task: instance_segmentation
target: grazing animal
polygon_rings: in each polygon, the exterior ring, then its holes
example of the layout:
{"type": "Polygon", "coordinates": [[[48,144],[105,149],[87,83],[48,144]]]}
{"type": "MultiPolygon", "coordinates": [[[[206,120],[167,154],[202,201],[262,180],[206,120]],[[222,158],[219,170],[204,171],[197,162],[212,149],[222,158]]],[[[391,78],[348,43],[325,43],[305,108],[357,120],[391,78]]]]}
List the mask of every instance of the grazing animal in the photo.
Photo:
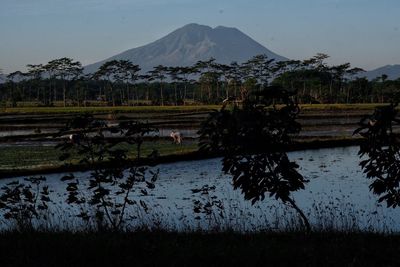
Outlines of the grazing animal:
{"type": "Polygon", "coordinates": [[[225,109],[226,107],[229,103],[233,103],[233,105],[237,107],[238,105],[239,104],[237,99],[235,98],[237,97],[233,97],[231,96],[227,98],[222,101],[222,109],[225,109]]]}
{"type": "Polygon", "coordinates": [[[181,144],[182,142],[182,136],[180,132],[171,131],[170,136],[173,140],[174,143],[177,144],[181,144]]]}
{"type": "Polygon", "coordinates": [[[368,122],[370,126],[373,126],[371,127],[376,126],[374,125],[378,122],[375,120],[369,120],[369,122],[368,122]]]}
{"type": "Polygon", "coordinates": [[[79,144],[80,142],[80,136],[77,134],[72,134],[70,135],[69,136],[69,140],[70,140],[72,144],[79,144]]]}

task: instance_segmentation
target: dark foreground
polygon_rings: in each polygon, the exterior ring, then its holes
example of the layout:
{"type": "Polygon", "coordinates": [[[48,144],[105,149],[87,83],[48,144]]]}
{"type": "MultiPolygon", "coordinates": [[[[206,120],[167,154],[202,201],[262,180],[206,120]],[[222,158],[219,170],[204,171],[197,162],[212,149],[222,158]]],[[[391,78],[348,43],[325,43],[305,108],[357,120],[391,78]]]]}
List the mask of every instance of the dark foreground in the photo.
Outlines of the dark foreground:
{"type": "Polygon", "coordinates": [[[204,234],[198,233],[182,234],[159,232],[140,232],[136,233],[97,233],[93,234],[81,233],[32,233],[28,234],[10,233],[0,234],[0,266],[150,266],[300,266],[400,266],[400,235],[365,234],[359,233],[313,233],[309,235],[298,233],[264,233],[243,235],[230,233],[204,234]]]}

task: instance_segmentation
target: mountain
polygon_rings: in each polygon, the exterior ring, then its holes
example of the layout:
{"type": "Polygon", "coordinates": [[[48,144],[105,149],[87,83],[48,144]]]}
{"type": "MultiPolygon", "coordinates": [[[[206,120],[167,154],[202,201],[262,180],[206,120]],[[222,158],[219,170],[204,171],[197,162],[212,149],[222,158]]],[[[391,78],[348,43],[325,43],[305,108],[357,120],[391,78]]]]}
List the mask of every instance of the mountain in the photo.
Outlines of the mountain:
{"type": "Polygon", "coordinates": [[[373,70],[362,73],[358,76],[362,77],[366,77],[369,80],[371,80],[381,76],[384,74],[388,75],[388,79],[391,80],[395,80],[399,78],[400,78],[400,65],[387,65],[373,70]]]}
{"type": "Polygon", "coordinates": [[[287,60],[282,56],[278,55],[269,50],[242,32],[235,28],[231,28],[220,26],[213,28],[207,26],[196,24],[190,24],[178,29],[158,40],[147,45],[131,49],[96,63],[86,66],[85,73],[93,73],[105,62],[111,60],[129,60],[136,64],[140,65],[143,71],[147,71],[158,65],[173,66],[190,66],[200,60],[206,60],[212,57],[219,63],[229,64],[234,61],[241,63],[246,61],[255,55],[266,54],[269,58],[273,58],[277,60],[287,60]]]}

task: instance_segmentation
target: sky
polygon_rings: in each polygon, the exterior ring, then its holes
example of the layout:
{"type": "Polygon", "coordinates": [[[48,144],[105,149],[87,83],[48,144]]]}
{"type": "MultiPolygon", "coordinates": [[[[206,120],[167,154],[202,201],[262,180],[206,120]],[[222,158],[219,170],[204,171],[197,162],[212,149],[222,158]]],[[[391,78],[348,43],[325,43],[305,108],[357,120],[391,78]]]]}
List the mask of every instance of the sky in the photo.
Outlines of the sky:
{"type": "Polygon", "coordinates": [[[307,59],[319,52],[329,54],[329,64],[338,64],[349,62],[355,67],[359,67],[369,70],[388,64],[400,64],[400,0],[233,0],[6,0],[0,0],[0,68],[5,74],[18,70],[24,71],[26,64],[46,63],[50,60],[63,57],[68,57],[81,61],[84,65],[99,61],[129,49],[148,44],[189,23],[196,23],[215,27],[220,25],[237,28],[274,52],[290,59],[307,59]]]}

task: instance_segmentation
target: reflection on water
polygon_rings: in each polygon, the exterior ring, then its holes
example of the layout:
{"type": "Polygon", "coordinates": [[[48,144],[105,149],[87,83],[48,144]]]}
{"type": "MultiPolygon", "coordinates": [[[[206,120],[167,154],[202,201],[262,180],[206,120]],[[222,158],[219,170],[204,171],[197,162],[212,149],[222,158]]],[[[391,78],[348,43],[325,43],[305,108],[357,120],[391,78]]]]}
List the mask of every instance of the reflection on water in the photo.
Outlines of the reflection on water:
{"type": "MultiPolygon", "coordinates": [[[[182,135],[186,137],[198,137],[198,133],[197,135],[198,129],[196,128],[159,128],[159,131],[152,134],[150,135],[156,135],[164,137],[170,135],[171,131],[177,131],[181,132],[182,135]]],[[[35,129],[22,129],[18,130],[0,130],[0,137],[17,136],[31,135],[38,134],[37,130],[35,129]]],[[[57,130],[53,129],[40,129],[40,133],[43,134],[47,133],[50,134],[54,134],[58,132],[57,130]]],[[[112,134],[106,133],[107,136],[120,136],[120,134],[112,134]]]]}
{"type": "MultiPolygon", "coordinates": [[[[14,130],[0,131],[0,137],[18,136],[31,135],[38,134],[37,130],[33,129],[26,129],[24,130],[14,130]]],[[[42,134],[47,133],[56,133],[58,132],[53,129],[40,129],[40,133],[42,134]]]]}
{"type": "MultiPolygon", "coordinates": [[[[159,165],[160,175],[155,188],[148,197],[139,197],[149,203],[150,209],[149,214],[139,216],[142,223],[160,226],[170,229],[190,229],[215,227],[218,223],[220,228],[228,227],[243,231],[249,231],[265,229],[279,229],[292,227],[295,214],[281,203],[269,198],[253,206],[249,202],[245,201],[239,191],[233,190],[230,177],[222,174],[220,159],[208,159],[210,160],[192,161],[159,165]],[[224,206],[223,210],[216,210],[213,217],[193,214],[193,200],[205,201],[211,198],[221,200],[224,206]],[[201,187],[207,184],[217,188],[208,195],[193,194],[191,189],[201,187]]],[[[301,173],[310,181],[305,190],[294,193],[296,201],[309,217],[315,228],[328,228],[349,229],[360,228],[364,230],[389,231],[400,231],[400,209],[388,209],[383,205],[377,205],[377,197],[370,192],[368,186],[369,181],[363,175],[358,165],[359,160],[357,156],[358,148],[354,147],[326,149],[291,152],[289,157],[299,163],[301,173]]],[[[56,203],[58,214],[74,214],[74,210],[64,204],[66,196],[64,183],[60,182],[61,173],[47,176],[50,189],[54,190],[52,199],[57,198],[56,203]]],[[[83,184],[88,173],[76,173],[83,184]]],[[[14,179],[0,181],[3,184],[14,179]]]]}

